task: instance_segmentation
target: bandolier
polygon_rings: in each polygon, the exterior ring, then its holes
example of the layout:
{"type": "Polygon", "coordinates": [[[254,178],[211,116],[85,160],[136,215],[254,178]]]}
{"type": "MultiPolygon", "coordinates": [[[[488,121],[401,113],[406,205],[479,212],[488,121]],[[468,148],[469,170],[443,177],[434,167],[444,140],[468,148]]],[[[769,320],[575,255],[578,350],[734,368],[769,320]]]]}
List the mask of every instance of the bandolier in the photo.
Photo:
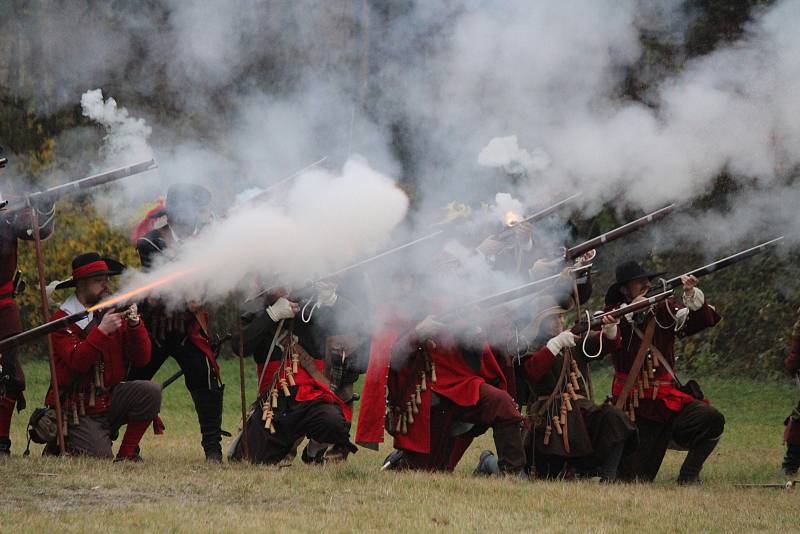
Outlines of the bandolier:
{"type": "Polygon", "coordinates": [[[480,435],[491,427],[499,455],[498,472],[521,475],[524,471],[524,454],[522,448],[520,425],[522,419],[512,398],[508,393],[504,374],[486,341],[474,337],[471,343],[460,342],[445,329],[427,333],[428,319],[418,324],[393,316],[373,338],[357,437],[358,443],[373,447],[382,440],[382,429],[377,424],[386,402],[385,429],[394,436],[394,448],[399,451],[389,463],[398,468],[437,470],[453,470],[473,437],[480,435]]]}
{"type": "MultiPolygon", "coordinates": [[[[671,443],[689,451],[678,476],[678,483],[697,483],[704,462],[716,446],[724,430],[724,418],[721,413],[709,405],[693,381],[683,387],[679,384],[674,372],[675,361],[674,348],[676,339],[693,335],[718,323],[721,317],[707,302],[701,290],[695,287],[696,279],[686,278],[684,282],[684,306],[669,298],[647,311],[620,320],[621,348],[612,355],[615,371],[612,387],[612,396],[617,407],[624,410],[639,429],[640,444],[633,453],[623,458],[619,475],[621,479],[651,481],[656,477],[667,449],[671,443]]],[[[636,261],[629,261],[616,266],[616,281],[606,293],[606,308],[613,309],[624,303],[634,301],[651,289],[650,281],[664,273],[647,273],[636,261]]]]}
{"type": "MultiPolygon", "coordinates": [[[[94,312],[85,319],[51,334],[58,381],[61,386],[62,406],[64,410],[64,432],[69,453],[111,458],[111,442],[120,426],[127,425],[117,458],[139,461],[138,444],[147,427],[157,419],[161,401],[161,386],[150,381],[124,381],[128,368],[146,365],[150,359],[151,342],[148,335],[134,308],[122,313],[109,311],[108,327],[102,326],[105,319],[94,312]],[[118,321],[115,326],[110,319],[118,321]]],[[[60,307],[53,316],[53,320],[85,311],[87,305],[96,304],[102,296],[107,296],[107,276],[120,274],[124,266],[109,258],[101,258],[97,253],[86,253],[73,260],[73,277],[57,285],[55,289],[78,288],[60,307]],[[88,283],[96,284],[86,289],[88,283]]],[[[54,392],[50,389],[45,400],[46,406],[54,406],[54,392]]],[[[52,443],[48,450],[55,452],[52,443]]]]}
{"type": "MultiPolygon", "coordinates": [[[[15,299],[15,295],[21,286],[21,273],[18,269],[18,240],[32,241],[35,237],[31,227],[31,219],[29,210],[18,211],[6,214],[0,208],[0,340],[23,331],[19,311],[15,299]]],[[[25,377],[15,349],[11,349],[0,356],[0,456],[10,454],[10,425],[15,405],[18,411],[25,409],[25,377]]],[[[41,239],[48,238],[54,230],[55,213],[54,204],[34,205],[38,216],[41,239]]]]}
{"type": "Polygon", "coordinates": [[[571,467],[575,475],[584,477],[598,476],[605,481],[613,481],[616,477],[618,464],[625,449],[630,450],[636,445],[636,429],[623,413],[609,404],[597,405],[592,398],[589,358],[599,358],[620,349],[620,338],[617,326],[612,323],[603,327],[602,332],[589,331],[582,340],[568,331],[563,331],[563,317],[568,311],[552,297],[541,297],[532,304],[536,314],[528,332],[533,340],[533,350],[522,358],[519,369],[533,392],[527,410],[529,422],[526,438],[526,450],[529,466],[535,466],[538,477],[551,478],[567,474],[566,465],[571,467]]]}
{"type": "MultiPolygon", "coordinates": [[[[358,449],[350,442],[349,434],[353,400],[352,385],[358,376],[357,365],[364,341],[356,334],[352,323],[360,315],[356,306],[344,297],[337,295],[332,285],[328,285],[302,306],[281,296],[264,311],[256,313],[244,329],[242,345],[246,354],[252,354],[257,364],[259,395],[246,421],[249,458],[254,463],[276,464],[290,456],[302,440],[307,437],[312,441],[302,457],[305,462],[341,461],[358,449]],[[326,374],[326,368],[336,372],[326,374]]],[[[238,439],[228,452],[231,460],[247,460],[243,439],[238,439]]],[[[239,341],[235,337],[232,345],[238,353],[239,341]]]]}

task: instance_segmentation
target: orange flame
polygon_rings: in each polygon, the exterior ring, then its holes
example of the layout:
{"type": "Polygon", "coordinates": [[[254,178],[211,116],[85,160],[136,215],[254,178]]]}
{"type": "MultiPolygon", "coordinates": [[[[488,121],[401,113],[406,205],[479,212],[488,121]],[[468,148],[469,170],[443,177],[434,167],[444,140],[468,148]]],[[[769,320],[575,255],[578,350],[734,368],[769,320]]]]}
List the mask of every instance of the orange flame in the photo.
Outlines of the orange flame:
{"type": "Polygon", "coordinates": [[[504,222],[506,226],[512,226],[520,220],[520,216],[516,213],[512,211],[510,211],[505,214],[504,218],[504,222]]]}
{"type": "Polygon", "coordinates": [[[186,271],[181,271],[171,274],[138,288],[110,298],[102,302],[87,309],[87,311],[92,312],[101,309],[110,307],[121,302],[127,301],[133,297],[149,291],[157,287],[164,285],[177,279],[197,271],[199,269],[194,269],[186,271]]]}

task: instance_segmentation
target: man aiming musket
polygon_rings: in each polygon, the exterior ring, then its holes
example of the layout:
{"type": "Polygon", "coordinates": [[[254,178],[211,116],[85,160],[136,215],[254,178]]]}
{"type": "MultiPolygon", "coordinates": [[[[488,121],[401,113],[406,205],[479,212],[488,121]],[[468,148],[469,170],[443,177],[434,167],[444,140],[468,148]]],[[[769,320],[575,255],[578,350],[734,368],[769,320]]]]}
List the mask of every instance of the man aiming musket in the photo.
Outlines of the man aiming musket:
{"type": "Polygon", "coordinates": [[[725,419],[720,412],[705,402],[701,391],[694,381],[682,386],[674,371],[676,359],[674,349],[676,339],[692,335],[714,326],[720,321],[720,315],[709,304],[704,293],[697,287],[699,278],[774,247],[781,237],[671,279],[652,283],[664,273],[648,273],[635,260],[622,263],[616,267],[616,280],[606,293],[606,307],[610,310],[622,305],[639,302],[658,292],[670,291],[680,285],[683,289],[683,304],[670,298],[646,312],[626,315],[620,322],[621,348],[612,354],[615,371],[612,391],[615,407],[626,411],[639,430],[640,444],[634,452],[623,459],[620,465],[619,479],[651,481],[656,477],[671,441],[688,450],[677,480],[679,484],[697,484],[704,463],[716,446],[723,432],[725,419]]]}
{"type": "MultiPolygon", "coordinates": [[[[37,246],[37,260],[40,266],[40,278],[43,270],[40,240],[49,238],[53,231],[55,220],[55,202],[64,196],[118,180],[125,177],[155,168],[155,161],[148,161],[98,174],[16,198],[4,199],[0,194],[0,340],[18,333],[22,330],[19,311],[14,297],[22,286],[21,273],[18,269],[18,240],[35,242],[37,246]]],[[[10,454],[9,429],[14,407],[21,411],[25,406],[24,392],[25,388],[24,374],[18,360],[16,347],[0,352],[0,455],[10,454]]],[[[42,308],[45,322],[49,319],[44,301],[42,308]]],[[[7,159],[2,155],[0,167],[4,166],[7,159]]],[[[40,289],[44,287],[44,280],[40,279],[40,289]]]]}

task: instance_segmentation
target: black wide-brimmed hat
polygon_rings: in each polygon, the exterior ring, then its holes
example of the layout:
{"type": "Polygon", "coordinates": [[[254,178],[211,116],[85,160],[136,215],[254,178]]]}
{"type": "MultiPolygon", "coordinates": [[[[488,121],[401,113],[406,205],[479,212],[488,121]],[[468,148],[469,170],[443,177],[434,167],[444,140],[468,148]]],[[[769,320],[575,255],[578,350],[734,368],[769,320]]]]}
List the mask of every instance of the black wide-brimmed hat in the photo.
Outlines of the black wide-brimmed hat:
{"type": "Polygon", "coordinates": [[[615,272],[616,282],[609,287],[605,297],[605,305],[614,305],[622,302],[624,298],[619,289],[630,281],[645,279],[651,280],[665,274],[665,272],[647,272],[637,261],[631,260],[617,265],[615,272]]]}
{"type": "Polygon", "coordinates": [[[125,270],[126,266],[116,260],[106,257],[102,257],[96,252],[90,252],[77,256],[72,262],[72,267],[73,273],[71,278],[56,285],[54,289],[62,289],[75,287],[78,280],[102,276],[114,276],[119,275],[125,270]]]}
{"type": "Polygon", "coordinates": [[[204,187],[196,184],[188,183],[175,183],[169,186],[167,193],[166,202],[164,208],[150,215],[151,218],[156,219],[165,216],[180,216],[183,214],[191,213],[210,206],[212,199],[210,191],[204,187]]]}

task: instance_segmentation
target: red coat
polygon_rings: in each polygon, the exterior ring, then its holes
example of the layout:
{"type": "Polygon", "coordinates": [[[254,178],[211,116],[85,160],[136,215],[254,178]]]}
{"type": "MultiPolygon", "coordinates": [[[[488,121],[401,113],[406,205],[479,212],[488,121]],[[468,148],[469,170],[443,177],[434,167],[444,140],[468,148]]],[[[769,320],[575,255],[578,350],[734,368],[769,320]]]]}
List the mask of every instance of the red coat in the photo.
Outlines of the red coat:
{"type": "Polygon", "coordinates": [[[479,355],[477,372],[466,361],[451,335],[447,333],[440,334],[433,343],[424,344],[436,371],[436,383],[426,371],[423,353],[417,350],[422,344],[414,335],[400,335],[411,330],[413,324],[395,319],[373,336],[355,442],[362,444],[376,444],[383,441],[384,417],[386,409],[386,389],[388,388],[389,403],[395,413],[404,407],[416,390],[420,374],[425,371],[428,388],[420,393],[421,401],[412,424],[408,424],[406,433],[394,432],[394,447],[426,454],[431,453],[431,431],[431,416],[432,394],[434,392],[456,404],[465,407],[474,406],[478,402],[480,385],[487,381],[506,391],[507,387],[504,375],[488,345],[483,345],[479,355]]]}
{"type": "MultiPolygon", "coordinates": [[[[76,323],[50,334],[54,353],[56,371],[60,392],[72,392],[74,396],[82,392],[85,400],[89,398],[89,391],[94,378],[94,367],[101,362],[103,363],[103,381],[105,389],[97,393],[96,407],[90,408],[85,401],[86,413],[101,413],[110,406],[111,392],[115,386],[125,379],[128,365],[137,367],[145,365],[151,360],[151,341],[144,325],[141,321],[136,327],[129,327],[125,320],[120,328],[109,336],[90,324],[87,330],[82,330],[76,323]]],[[[53,316],[53,320],[61,318],[68,314],[60,308],[53,316]]],[[[53,405],[54,401],[53,392],[48,390],[46,405],[53,405]]]]}
{"type": "MultiPolygon", "coordinates": [[[[350,421],[352,417],[352,409],[331,391],[329,387],[313,378],[300,364],[297,373],[292,374],[297,388],[295,400],[299,402],[321,400],[329,404],[335,404],[340,407],[346,420],[350,421]]],[[[273,360],[268,363],[267,368],[259,387],[259,393],[264,394],[270,385],[276,372],[280,373],[279,378],[285,378],[285,372],[280,367],[281,361],[273,360]]],[[[324,374],[324,360],[313,360],[320,372],[324,374]]],[[[257,377],[261,377],[264,364],[260,362],[257,366],[257,377]]]]}
{"type": "MultiPolygon", "coordinates": [[[[33,241],[33,235],[28,233],[30,226],[30,216],[27,210],[5,216],[0,212],[0,339],[19,333],[22,329],[18,307],[10,295],[13,290],[13,280],[18,267],[18,239],[33,241]]],[[[53,229],[53,216],[43,215],[41,221],[40,234],[42,239],[49,237],[53,229]]]]}
{"type": "MultiPolygon", "coordinates": [[[[674,345],[677,338],[692,335],[717,324],[721,319],[715,310],[704,301],[703,306],[696,311],[690,311],[681,329],[676,332],[674,315],[685,307],[670,298],[655,308],[656,323],[652,344],[660,351],[671,367],[675,367],[674,345]]],[[[659,386],[655,401],[652,397],[652,388],[644,389],[644,398],[640,399],[636,415],[652,420],[661,422],[669,420],[674,412],[679,411],[694,398],[676,389],[672,377],[663,365],[656,367],[655,380],[664,384],[659,386]]],[[[622,342],[622,348],[613,354],[614,366],[616,370],[611,394],[615,397],[621,393],[628,373],[632,366],[642,341],[635,331],[633,325],[623,318],[620,323],[622,342]]]]}

